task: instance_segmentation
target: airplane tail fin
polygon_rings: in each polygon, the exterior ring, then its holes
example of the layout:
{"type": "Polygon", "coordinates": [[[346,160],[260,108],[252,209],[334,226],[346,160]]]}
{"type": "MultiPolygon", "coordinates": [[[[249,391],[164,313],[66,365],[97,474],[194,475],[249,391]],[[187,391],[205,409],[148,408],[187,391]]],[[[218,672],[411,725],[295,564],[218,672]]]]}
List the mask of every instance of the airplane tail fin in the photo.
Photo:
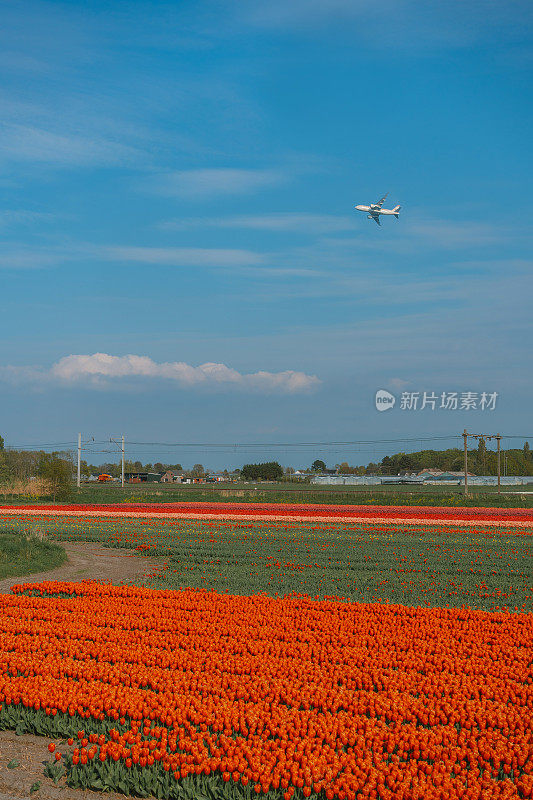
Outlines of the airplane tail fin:
{"type": "Polygon", "coordinates": [[[392,209],[394,214],[397,220],[399,217],[399,212],[401,207],[399,204],[392,209]]]}

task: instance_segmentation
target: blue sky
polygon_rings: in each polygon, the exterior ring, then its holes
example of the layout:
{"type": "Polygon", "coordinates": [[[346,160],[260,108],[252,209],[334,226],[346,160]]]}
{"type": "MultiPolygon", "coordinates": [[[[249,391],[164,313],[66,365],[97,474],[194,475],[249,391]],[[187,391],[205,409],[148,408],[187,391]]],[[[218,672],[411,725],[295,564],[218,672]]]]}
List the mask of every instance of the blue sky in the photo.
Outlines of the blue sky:
{"type": "MultiPolygon", "coordinates": [[[[385,439],[461,433],[463,427],[533,437],[531,426],[531,300],[533,293],[531,250],[531,4],[527,2],[418,2],[390,0],[370,6],[357,0],[275,0],[271,2],[85,3],[8,2],[3,2],[0,38],[0,274],[2,301],[0,350],[1,434],[12,445],[75,440],[78,431],[101,440],[123,432],[130,441],[197,442],[295,442],[385,439]],[[495,410],[400,409],[401,392],[498,392],[495,410]],[[402,203],[401,220],[385,219],[381,228],[352,209],[355,204],[372,201],[388,191],[390,204],[402,203]],[[373,396],[382,387],[398,396],[394,409],[378,413],[373,396]]],[[[266,456],[297,467],[308,464],[308,450],[193,451],[169,451],[169,459],[220,467],[266,456]]],[[[320,449],[325,461],[363,463],[397,449],[419,449],[414,443],[320,449]]],[[[165,460],[166,451],[132,446],[130,455],[165,460]]]]}

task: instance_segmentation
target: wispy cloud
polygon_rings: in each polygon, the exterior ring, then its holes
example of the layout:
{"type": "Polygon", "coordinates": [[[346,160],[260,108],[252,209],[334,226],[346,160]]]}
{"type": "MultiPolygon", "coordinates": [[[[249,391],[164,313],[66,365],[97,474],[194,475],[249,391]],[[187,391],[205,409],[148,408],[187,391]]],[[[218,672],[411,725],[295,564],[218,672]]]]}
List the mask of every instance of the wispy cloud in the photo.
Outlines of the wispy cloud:
{"type": "Polygon", "coordinates": [[[477,222],[473,220],[460,221],[454,220],[442,220],[420,219],[416,221],[407,222],[405,234],[420,240],[424,240],[433,245],[448,248],[477,245],[490,245],[501,241],[509,235],[508,231],[491,223],[477,222]]]}
{"type": "Polygon", "coordinates": [[[92,137],[77,133],[65,133],[30,125],[5,123],[0,128],[0,159],[8,160],[31,161],[67,166],[77,165],[83,166],[106,165],[131,161],[138,155],[138,151],[125,144],[96,136],[92,137]]]}
{"type": "Polygon", "coordinates": [[[320,244],[321,249],[339,257],[341,253],[381,252],[385,254],[408,255],[425,250],[438,252],[455,250],[459,252],[471,248],[493,248],[497,245],[508,245],[527,244],[530,238],[530,233],[516,227],[485,222],[472,219],[456,219],[432,218],[426,215],[423,209],[412,208],[400,211],[400,221],[389,218],[384,219],[381,230],[361,214],[356,217],[354,225],[356,236],[344,237],[324,237],[320,244]]]}
{"type": "Polygon", "coordinates": [[[451,220],[425,217],[423,212],[414,209],[410,211],[412,219],[402,219],[398,222],[389,218],[383,222],[383,230],[370,225],[362,215],[334,215],[299,212],[276,212],[258,215],[232,215],[225,217],[188,217],[165,221],[158,224],[157,228],[168,231],[201,230],[205,228],[266,231],[274,233],[295,234],[309,237],[309,244],[294,248],[285,252],[271,255],[292,268],[306,268],[327,265],[329,269],[348,265],[353,266],[354,255],[375,252],[402,254],[418,253],[422,250],[459,251],[474,247],[491,247],[495,245],[527,239],[528,234],[510,228],[474,220],[451,220]],[[311,242],[315,237],[323,237],[319,241],[311,242]],[[344,232],[352,235],[340,236],[344,232]]]}
{"type": "Polygon", "coordinates": [[[207,227],[225,229],[246,229],[308,234],[324,234],[352,230],[354,226],[354,219],[350,217],[300,212],[277,212],[259,215],[241,215],[212,218],[193,217],[164,221],[157,226],[162,230],[184,230],[207,227]]]}
{"type": "Polygon", "coordinates": [[[63,386],[82,385],[100,389],[120,387],[129,388],[124,379],[134,379],[145,383],[154,380],[163,380],[171,382],[183,389],[205,388],[213,390],[233,389],[263,393],[295,394],[316,389],[322,383],[317,376],[291,370],[276,372],[261,371],[244,374],[221,363],[210,362],[195,366],[182,362],[157,362],[146,356],[133,355],[115,356],[104,353],[95,353],[90,355],[68,355],[53,364],[49,371],[41,368],[8,366],[0,367],[0,378],[11,383],[29,382],[39,384],[59,384],[63,386]]]}
{"type": "MultiPolygon", "coordinates": [[[[357,287],[378,269],[381,275],[388,274],[388,286],[397,287],[397,270],[392,258],[408,255],[429,257],[434,252],[441,258],[446,251],[448,269],[457,274],[477,274],[511,269],[515,272],[529,272],[531,262],[526,258],[498,258],[504,245],[528,245],[528,233],[475,221],[456,221],[435,219],[407,221],[386,219],[381,230],[363,219],[357,229],[357,220],[347,216],[321,215],[288,212],[215,218],[186,218],[164,223],[168,230],[190,229],[198,232],[207,227],[226,229],[249,229],[298,234],[305,237],[302,244],[267,249],[133,245],[67,241],[50,244],[49,238],[40,245],[5,240],[0,246],[0,269],[21,269],[54,266],[68,262],[81,263],[89,260],[93,263],[149,264],[153,266],[215,268],[237,271],[249,271],[255,278],[308,277],[327,279],[327,287],[308,287],[311,292],[337,293],[357,287]],[[490,258],[479,257],[490,248],[490,258]],[[468,257],[477,250],[477,258],[468,257]],[[349,235],[341,236],[344,229],[349,235]]],[[[420,280],[418,263],[404,270],[402,284],[407,285],[414,277],[421,289],[430,275],[432,287],[437,279],[441,284],[442,299],[457,294],[458,287],[442,277],[441,268],[436,276],[429,261],[424,269],[424,278],[420,280]]],[[[57,219],[55,215],[37,212],[8,210],[0,213],[0,228],[51,222],[57,219]]],[[[380,278],[373,277],[371,282],[384,299],[389,295],[380,278]]]]}
{"type": "MultiPolygon", "coordinates": [[[[56,266],[67,262],[78,263],[89,259],[94,263],[104,263],[111,262],[147,264],[156,266],[187,267],[239,268],[256,267],[265,263],[265,254],[245,249],[216,248],[131,246],[125,245],[98,245],[82,242],[51,246],[28,246],[15,242],[11,243],[5,242],[0,247],[0,268],[9,269],[30,269],[56,266]]],[[[0,228],[2,225],[2,218],[0,214],[0,228]]]]}
{"type": "Polygon", "coordinates": [[[411,0],[382,0],[376,14],[369,15],[366,0],[272,0],[268,3],[252,0],[245,4],[238,4],[237,16],[243,23],[256,28],[276,30],[292,29],[301,32],[316,30],[323,32],[324,28],[346,28],[358,38],[380,48],[388,47],[392,42],[398,47],[413,47],[424,50],[435,46],[461,47],[470,46],[476,41],[494,38],[500,42],[519,39],[532,22],[528,4],[521,0],[511,0],[507,3],[467,3],[457,0],[441,3],[430,0],[424,4],[411,0]]]}
{"type": "Polygon", "coordinates": [[[207,196],[236,195],[249,194],[258,190],[276,186],[284,182],[287,178],[283,171],[275,169],[248,169],[226,168],[211,168],[176,171],[159,174],[153,176],[145,182],[145,186],[151,191],[165,195],[177,196],[189,199],[203,199],[207,196]]]}
{"type": "Polygon", "coordinates": [[[263,262],[263,256],[255,251],[240,249],[157,247],[108,246],[95,250],[103,260],[127,262],[134,262],[159,265],[177,266],[238,267],[259,264],[263,262]]]}
{"type": "Polygon", "coordinates": [[[0,65],[6,70],[17,72],[41,74],[49,72],[49,66],[45,61],[36,58],[28,53],[5,50],[0,53],[0,65]]]}
{"type": "Polygon", "coordinates": [[[0,212],[0,228],[9,228],[21,226],[32,226],[39,223],[50,223],[56,221],[58,215],[46,212],[39,212],[20,209],[21,210],[11,210],[7,209],[0,212]]]}
{"type": "MultiPolygon", "coordinates": [[[[333,20],[337,22],[348,19],[352,19],[366,13],[367,7],[363,0],[272,0],[268,3],[257,2],[253,0],[243,11],[243,17],[249,23],[259,27],[275,28],[300,24],[307,26],[319,25],[333,20]]],[[[390,5],[390,0],[385,0],[386,5],[390,5]]]]}
{"type": "Polygon", "coordinates": [[[13,245],[6,244],[0,248],[0,269],[11,269],[15,270],[38,269],[55,266],[59,263],[68,259],[68,255],[53,248],[31,248],[23,246],[13,245]]]}
{"type": "Polygon", "coordinates": [[[507,276],[505,277],[524,275],[530,276],[533,275],[533,259],[519,258],[502,258],[500,259],[470,260],[455,262],[449,265],[454,268],[470,272],[479,272],[492,273],[507,276]]]}

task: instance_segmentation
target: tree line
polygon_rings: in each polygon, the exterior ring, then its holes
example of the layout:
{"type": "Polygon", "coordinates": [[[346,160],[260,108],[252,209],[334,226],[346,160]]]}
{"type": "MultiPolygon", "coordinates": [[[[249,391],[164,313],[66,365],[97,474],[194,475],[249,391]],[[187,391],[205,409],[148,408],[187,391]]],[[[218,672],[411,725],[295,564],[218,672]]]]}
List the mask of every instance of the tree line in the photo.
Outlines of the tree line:
{"type": "Polygon", "coordinates": [[[73,487],[74,463],[72,453],[65,451],[60,451],[49,453],[43,451],[19,450],[5,449],[3,437],[0,436],[0,484],[9,485],[16,481],[29,484],[30,480],[36,478],[42,479],[47,485],[50,497],[54,500],[67,500],[73,487]]]}
{"type": "MultiPolygon", "coordinates": [[[[195,464],[191,469],[184,469],[180,463],[173,464],[169,464],[158,462],[153,463],[149,462],[144,464],[139,460],[135,461],[125,459],[125,473],[153,473],[162,475],[168,472],[181,475],[185,477],[208,477],[212,472],[199,463],[195,464]]],[[[91,464],[84,460],[80,461],[80,471],[82,476],[87,477],[103,474],[108,474],[115,478],[121,477],[121,464],[112,462],[97,465],[91,464]]],[[[235,470],[231,473],[226,469],[217,472],[217,474],[222,474],[229,477],[230,474],[238,474],[241,470],[235,470]]]]}
{"type": "MultiPolygon", "coordinates": [[[[378,463],[370,463],[365,466],[351,466],[346,462],[336,465],[337,473],[342,474],[359,474],[397,475],[408,472],[418,473],[425,469],[437,469],[447,472],[462,472],[464,468],[464,450],[459,447],[445,450],[423,450],[411,453],[400,452],[390,456],[386,456],[378,463]]],[[[533,458],[529,443],[526,441],[521,449],[507,449],[501,452],[500,461],[501,474],[524,476],[533,475],[533,458]]],[[[477,447],[468,450],[468,472],[478,475],[497,475],[497,452],[487,448],[485,442],[481,438],[477,447]]]]}
{"type": "MultiPolygon", "coordinates": [[[[145,472],[162,474],[170,470],[175,473],[184,474],[182,465],[178,463],[174,464],[165,464],[161,462],[143,464],[140,460],[134,461],[125,459],[125,473],[140,473],[145,472]]],[[[89,477],[92,475],[107,474],[117,478],[121,476],[121,463],[109,462],[97,465],[88,463],[85,459],[80,461],[80,471],[82,476],[89,477]]],[[[192,469],[199,469],[203,472],[203,466],[199,464],[192,469]]]]}
{"type": "MultiPolygon", "coordinates": [[[[49,483],[51,494],[55,499],[66,499],[72,488],[76,469],[73,453],[69,451],[45,452],[41,450],[17,450],[5,448],[4,439],[0,435],[0,484],[6,484],[15,480],[26,481],[38,476],[49,483]]],[[[335,465],[335,470],[338,474],[373,475],[399,475],[411,472],[418,473],[425,469],[436,469],[453,472],[462,472],[464,467],[464,451],[460,448],[452,448],[445,450],[422,450],[411,453],[400,452],[383,458],[380,462],[356,466],[343,462],[335,465]]],[[[235,477],[247,481],[267,480],[272,481],[291,480],[294,470],[291,466],[284,469],[278,462],[263,462],[244,465],[241,470],[221,471],[227,477],[235,477]]],[[[533,455],[527,440],[521,448],[507,449],[501,453],[501,475],[533,476],[533,455]]],[[[184,470],[180,463],[170,464],[161,462],[149,463],[127,460],[125,466],[125,473],[150,472],[162,474],[168,471],[190,477],[206,477],[211,473],[201,464],[195,464],[191,470],[184,470]]],[[[497,453],[487,448],[482,438],[477,447],[468,450],[468,472],[478,475],[497,475],[497,453]]],[[[121,476],[121,463],[90,464],[86,461],[81,461],[81,474],[85,477],[106,473],[117,479],[121,476]]],[[[304,472],[310,475],[326,471],[326,463],[317,458],[304,472]]]]}

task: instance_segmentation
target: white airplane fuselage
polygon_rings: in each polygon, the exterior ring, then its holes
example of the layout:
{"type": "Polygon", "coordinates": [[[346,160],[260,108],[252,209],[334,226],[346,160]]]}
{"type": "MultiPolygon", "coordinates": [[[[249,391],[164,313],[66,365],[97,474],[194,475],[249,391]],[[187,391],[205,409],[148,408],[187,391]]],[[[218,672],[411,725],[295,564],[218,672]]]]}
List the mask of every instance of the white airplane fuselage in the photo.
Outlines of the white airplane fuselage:
{"type": "Polygon", "coordinates": [[[380,227],[380,216],[385,215],[395,216],[397,220],[399,217],[400,205],[395,206],[393,209],[385,209],[382,207],[385,200],[388,195],[388,193],[373,204],[367,205],[356,205],[354,209],[367,213],[368,218],[374,220],[380,227]]]}
{"type": "Polygon", "coordinates": [[[376,205],[356,205],[355,209],[359,211],[366,212],[369,216],[369,218],[376,215],[392,215],[398,218],[399,214],[399,209],[383,209],[376,205]]]}

